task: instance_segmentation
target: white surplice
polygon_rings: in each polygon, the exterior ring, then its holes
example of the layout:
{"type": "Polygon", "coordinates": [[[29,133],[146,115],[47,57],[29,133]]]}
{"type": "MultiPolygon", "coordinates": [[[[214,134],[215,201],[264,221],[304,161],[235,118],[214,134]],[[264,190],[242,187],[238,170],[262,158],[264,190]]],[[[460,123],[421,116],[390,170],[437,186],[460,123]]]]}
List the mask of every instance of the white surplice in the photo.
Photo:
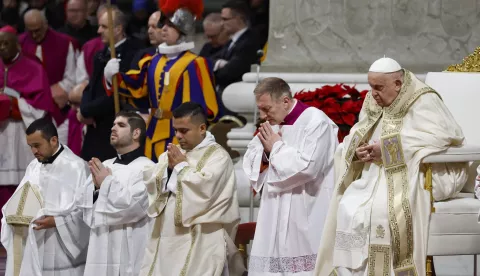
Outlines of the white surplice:
{"type": "Polygon", "coordinates": [[[142,156],[125,165],[114,163],[115,158],[104,161],[104,165],[112,170],[112,175],[106,177],[100,186],[98,198],[94,204],[93,199],[94,186],[91,175],[83,186],[78,190],[77,205],[83,210],[84,220],[91,228],[90,239],[84,276],[98,275],[105,276],[135,276],[139,273],[151,227],[151,220],[147,215],[148,199],[143,179],[142,169],[146,166],[150,166],[154,164],[150,159],[142,156]]]}
{"type": "MultiPolygon", "coordinates": [[[[460,128],[438,95],[409,72],[405,71],[405,82],[399,95],[390,107],[381,108],[377,106],[370,92],[366,97],[358,124],[353,127],[336,154],[335,164],[337,177],[335,193],[332,198],[326,225],[322,238],[316,268],[316,275],[366,276],[371,275],[395,275],[401,271],[406,275],[425,275],[426,250],[430,209],[430,193],[424,189],[424,173],[420,163],[422,159],[432,153],[439,152],[450,146],[457,146],[462,144],[464,137],[460,128]],[[353,157],[358,144],[364,141],[370,144],[377,142],[384,145],[393,139],[399,143],[394,155],[385,145],[382,149],[383,160],[375,163],[363,163],[353,157]],[[403,168],[403,165],[390,166],[391,163],[399,163],[404,160],[407,169],[401,178],[395,178],[395,173],[403,168]],[[410,257],[395,266],[394,259],[400,255],[410,257]],[[404,239],[399,241],[397,251],[394,236],[404,239]],[[403,204],[395,205],[397,199],[403,200],[403,204]],[[406,215],[407,219],[402,218],[407,211],[410,215],[406,215]],[[398,205],[401,212],[395,212],[398,205]],[[389,179],[393,179],[393,185],[389,183],[389,179]],[[410,230],[402,225],[410,225],[410,230]],[[389,134],[381,134],[389,130],[389,134]],[[409,250],[411,254],[403,254],[409,250]],[[392,117],[396,120],[393,124],[392,117]]],[[[443,200],[457,196],[467,179],[466,163],[447,164],[441,163],[432,165],[433,177],[433,195],[436,200],[443,200]]]]}
{"type": "Polygon", "coordinates": [[[160,154],[158,165],[145,169],[144,176],[145,182],[149,196],[149,216],[155,217],[155,224],[149,240],[140,276],[194,276],[198,275],[219,276],[241,276],[245,270],[242,258],[234,244],[236,232],[240,218],[236,187],[236,181],[233,164],[228,154],[215,140],[212,134],[207,132],[206,138],[192,150],[187,152],[183,151],[187,160],[176,165],[169,176],[168,171],[168,158],[166,153],[160,154]]]}
{"type": "Polygon", "coordinates": [[[271,126],[275,132],[281,132],[282,141],[276,142],[271,150],[268,168],[260,172],[261,161],[264,156],[264,149],[258,137],[254,137],[248,146],[244,159],[243,168],[255,190],[261,193],[261,202],[249,265],[249,275],[296,275],[300,276],[313,274],[321,235],[328,207],[334,184],[334,172],[333,165],[334,153],[338,143],[338,127],[321,111],[312,107],[305,109],[292,125],[271,126]]]}
{"type": "Polygon", "coordinates": [[[19,109],[23,120],[18,120],[8,119],[0,122],[0,148],[2,149],[0,152],[0,185],[14,185],[19,183],[25,174],[27,167],[34,157],[26,141],[26,136],[25,132],[27,127],[35,120],[41,118],[45,115],[45,111],[34,108],[25,101],[25,98],[17,97],[19,109]]]}
{"type": "MultiPolygon", "coordinates": [[[[43,201],[43,207],[38,213],[34,220],[47,216],[53,216],[57,227],[44,230],[33,230],[35,224],[31,223],[26,241],[20,275],[29,276],[78,276],[83,275],[89,231],[88,227],[83,221],[75,204],[76,189],[82,185],[87,178],[89,171],[85,161],[77,156],[67,147],[63,145],[63,149],[51,164],[42,164],[36,159],[31,162],[23,179],[18,187],[17,191],[27,182],[35,186],[39,191],[43,201]]],[[[6,223],[4,207],[2,211],[4,215],[2,219],[1,242],[7,250],[7,263],[6,276],[13,275],[13,228],[6,223]]]]}

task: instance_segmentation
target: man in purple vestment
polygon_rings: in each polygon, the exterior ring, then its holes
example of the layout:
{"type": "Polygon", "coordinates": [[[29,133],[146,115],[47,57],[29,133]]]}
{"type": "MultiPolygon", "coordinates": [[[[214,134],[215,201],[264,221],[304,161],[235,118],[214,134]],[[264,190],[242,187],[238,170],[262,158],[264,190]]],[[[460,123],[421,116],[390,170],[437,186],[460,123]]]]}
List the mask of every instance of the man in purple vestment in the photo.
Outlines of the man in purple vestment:
{"type": "MultiPolygon", "coordinates": [[[[46,70],[51,88],[53,98],[58,107],[62,110],[65,118],[67,118],[69,110],[68,101],[68,94],[73,88],[75,84],[76,43],[74,39],[64,34],[58,32],[48,27],[48,23],[44,15],[38,10],[33,9],[25,13],[24,20],[26,32],[20,35],[19,40],[23,52],[27,55],[33,57],[37,57],[41,62],[46,70]]],[[[68,122],[63,125],[57,126],[60,140],[62,143],[67,144],[68,130],[68,122]]]]}
{"type": "Polygon", "coordinates": [[[9,110],[9,112],[2,112],[0,119],[0,170],[0,207],[4,205],[14,192],[17,185],[22,178],[29,163],[34,158],[26,142],[25,133],[26,127],[36,119],[49,115],[54,118],[57,124],[62,124],[62,117],[59,109],[53,101],[46,72],[38,62],[27,57],[19,52],[16,31],[10,25],[0,29],[0,72],[4,72],[0,80],[0,107],[1,111],[9,110]]]}

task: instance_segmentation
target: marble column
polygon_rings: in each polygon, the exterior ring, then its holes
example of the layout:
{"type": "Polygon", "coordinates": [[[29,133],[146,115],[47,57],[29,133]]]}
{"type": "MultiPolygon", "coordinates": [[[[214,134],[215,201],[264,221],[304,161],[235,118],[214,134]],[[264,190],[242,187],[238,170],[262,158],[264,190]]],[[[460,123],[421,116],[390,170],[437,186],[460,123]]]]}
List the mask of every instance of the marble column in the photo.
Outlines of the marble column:
{"type": "Polygon", "coordinates": [[[451,64],[458,63],[480,44],[479,12],[480,0],[270,0],[270,24],[268,52],[262,71],[275,72],[357,73],[365,73],[371,63],[378,58],[385,55],[394,58],[404,67],[416,73],[424,73],[432,71],[441,71],[451,64]]]}

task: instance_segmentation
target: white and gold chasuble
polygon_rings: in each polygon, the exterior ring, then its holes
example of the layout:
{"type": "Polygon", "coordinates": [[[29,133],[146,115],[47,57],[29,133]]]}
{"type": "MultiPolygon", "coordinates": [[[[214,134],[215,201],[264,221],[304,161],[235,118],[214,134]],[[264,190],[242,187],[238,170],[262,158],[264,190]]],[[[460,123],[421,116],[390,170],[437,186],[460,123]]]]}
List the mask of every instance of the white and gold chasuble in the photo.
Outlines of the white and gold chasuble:
{"type": "Polygon", "coordinates": [[[220,145],[216,143],[212,135],[208,131],[206,138],[193,150],[186,152],[187,161],[176,166],[169,177],[167,172],[168,164],[168,158],[166,153],[160,155],[158,163],[154,166],[144,169],[144,178],[149,198],[148,215],[156,219],[153,228],[145,255],[140,275],[144,276],[213,275],[242,275],[245,270],[242,258],[234,244],[235,236],[240,218],[233,163],[228,154],[220,145]]]}
{"type": "MultiPolygon", "coordinates": [[[[421,166],[421,160],[428,155],[445,150],[450,146],[460,146],[465,138],[460,128],[436,92],[417,79],[411,72],[405,70],[404,83],[398,96],[390,106],[383,108],[377,105],[371,94],[368,93],[362,108],[360,120],[352,129],[337,152],[335,163],[337,181],[319,251],[316,268],[316,275],[394,276],[425,275],[426,250],[430,209],[430,194],[424,188],[424,173],[421,166]],[[382,154],[382,162],[365,164],[355,159],[355,151],[361,142],[372,143],[379,140],[382,154]]],[[[435,200],[441,200],[455,196],[460,192],[467,178],[466,171],[467,163],[456,164],[434,164],[433,169],[433,192],[435,200]]]]}

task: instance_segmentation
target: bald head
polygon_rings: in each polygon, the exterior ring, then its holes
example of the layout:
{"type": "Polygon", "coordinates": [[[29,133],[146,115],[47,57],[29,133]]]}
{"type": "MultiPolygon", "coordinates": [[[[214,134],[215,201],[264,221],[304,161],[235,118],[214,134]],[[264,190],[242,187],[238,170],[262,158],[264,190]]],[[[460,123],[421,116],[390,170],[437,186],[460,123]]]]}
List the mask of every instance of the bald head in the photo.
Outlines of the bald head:
{"type": "Polygon", "coordinates": [[[156,46],[160,45],[163,41],[161,31],[162,33],[161,28],[158,28],[158,20],[159,22],[161,16],[161,12],[159,11],[155,11],[150,17],[148,21],[148,34],[150,43],[152,46],[156,46]]]}
{"type": "Polygon", "coordinates": [[[25,13],[24,18],[25,28],[29,33],[31,35],[32,39],[38,43],[39,43],[43,40],[48,29],[48,23],[46,18],[44,14],[38,10],[36,9],[32,9],[25,13]]]}

